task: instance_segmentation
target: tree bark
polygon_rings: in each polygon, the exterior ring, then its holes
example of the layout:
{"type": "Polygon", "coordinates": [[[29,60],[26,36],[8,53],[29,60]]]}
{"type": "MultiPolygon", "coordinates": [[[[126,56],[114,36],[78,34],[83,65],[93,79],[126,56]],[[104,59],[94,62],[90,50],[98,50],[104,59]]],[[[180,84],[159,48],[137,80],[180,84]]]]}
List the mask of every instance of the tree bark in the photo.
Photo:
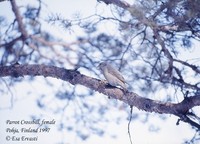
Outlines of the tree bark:
{"type": "Polygon", "coordinates": [[[100,93],[102,93],[110,98],[116,99],[124,102],[132,107],[136,107],[141,110],[143,110],[147,112],[153,112],[161,114],[172,114],[179,117],[180,119],[181,120],[187,122],[200,129],[200,125],[197,123],[191,120],[187,115],[189,114],[189,110],[194,107],[196,106],[200,106],[200,95],[193,96],[187,97],[181,102],[180,103],[160,102],[162,101],[153,100],[140,96],[137,94],[133,92],[124,92],[123,90],[116,87],[113,87],[102,81],[98,79],[87,76],[80,73],[79,71],[75,70],[71,70],[63,68],[56,67],[54,66],[40,65],[34,64],[36,65],[24,65],[14,64],[16,65],[8,66],[1,66],[0,69],[0,77],[4,77],[9,76],[16,78],[18,77],[29,76],[38,76],[51,77],[63,80],[75,85],[79,84],[89,88],[100,93]]]}

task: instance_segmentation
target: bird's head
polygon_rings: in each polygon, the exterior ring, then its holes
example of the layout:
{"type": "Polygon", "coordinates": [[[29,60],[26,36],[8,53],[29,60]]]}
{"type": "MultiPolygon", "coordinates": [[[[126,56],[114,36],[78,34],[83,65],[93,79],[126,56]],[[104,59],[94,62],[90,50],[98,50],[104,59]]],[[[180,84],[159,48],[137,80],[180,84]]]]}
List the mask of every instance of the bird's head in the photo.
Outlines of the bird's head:
{"type": "Polygon", "coordinates": [[[99,69],[102,70],[106,68],[107,67],[107,63],[105,62],[101,62],[98,66],[99,69]]]}

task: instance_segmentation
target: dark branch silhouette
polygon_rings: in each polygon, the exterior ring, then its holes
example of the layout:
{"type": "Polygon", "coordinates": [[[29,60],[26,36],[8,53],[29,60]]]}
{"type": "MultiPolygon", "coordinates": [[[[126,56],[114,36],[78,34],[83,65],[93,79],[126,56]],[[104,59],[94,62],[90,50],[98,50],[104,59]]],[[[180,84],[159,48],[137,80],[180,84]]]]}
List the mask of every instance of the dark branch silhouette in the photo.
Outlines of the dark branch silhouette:
{"type": "Polygon", "coordinates": [[[81,74],[79,71],[75,70],[68,70],[63,68],[59,68],[54,66],[38,65],[20,65],[16,64],[18,65],[0,67],[0,75],[1,77],[10,76],[15,78],[18,77],[22,77],[27,75],[30,76],[38,76],[51,77],[61,79],[70,83],[73,85],[80,84],[85,86],[91,89],[104,94],[111,98],[117,99],[126,103],[131,106],[137,107],[138,109],[143,110],[147,112],[153,112],[161,114],[172,114],[176,116],[180,117],[180,120],[192,124],[191,125],[200,129],[200,125],[194,122],[187,117],[187,113],[188,113],[190,109],[196,106],[200,106],[200,95],[193,96],[185,98],[182,102],[176,104],[174,103],[164,102],[153,100],[143,97],[142,97],[137,94],[133,92],[125,92],[122,90],[118,88],[112,87],[107,87],[107,83],[102,82],[101,80],[97,79],[81,74]]]}

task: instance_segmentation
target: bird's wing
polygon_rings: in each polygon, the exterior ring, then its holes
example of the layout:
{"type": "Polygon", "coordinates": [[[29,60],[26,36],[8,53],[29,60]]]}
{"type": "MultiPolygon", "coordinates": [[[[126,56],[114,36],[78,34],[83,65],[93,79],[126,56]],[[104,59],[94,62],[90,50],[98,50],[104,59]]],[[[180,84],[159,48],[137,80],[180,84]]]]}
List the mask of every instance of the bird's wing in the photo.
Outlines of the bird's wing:
{"type": "Polygon", "coordinates": [[[125,82],[124,78],[118,70],[113,67],[114,66],[109,65],[108,70],[108,72],[112,75],[113,75],[118,78],[118,79],[124,83],[125,83],[125,82]]]}

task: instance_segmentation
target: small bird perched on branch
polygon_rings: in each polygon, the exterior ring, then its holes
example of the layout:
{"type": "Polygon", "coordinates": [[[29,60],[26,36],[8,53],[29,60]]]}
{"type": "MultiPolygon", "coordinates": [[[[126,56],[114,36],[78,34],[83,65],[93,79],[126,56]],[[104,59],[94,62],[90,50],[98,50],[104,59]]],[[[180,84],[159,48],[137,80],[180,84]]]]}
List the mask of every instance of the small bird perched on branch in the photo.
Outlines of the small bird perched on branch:
{"type": "Polygon", "coordinates": [[[120,72],[116,69],[110,64],[107,63],[107,62],[104,62],[100,63],[98,67],[99,67],[105,78],[108,82],[110,85],[115,86],[121,86],[125,92],[126,90],[127,92],[127,89],[124,78],[123,77],[120,72]]]}

